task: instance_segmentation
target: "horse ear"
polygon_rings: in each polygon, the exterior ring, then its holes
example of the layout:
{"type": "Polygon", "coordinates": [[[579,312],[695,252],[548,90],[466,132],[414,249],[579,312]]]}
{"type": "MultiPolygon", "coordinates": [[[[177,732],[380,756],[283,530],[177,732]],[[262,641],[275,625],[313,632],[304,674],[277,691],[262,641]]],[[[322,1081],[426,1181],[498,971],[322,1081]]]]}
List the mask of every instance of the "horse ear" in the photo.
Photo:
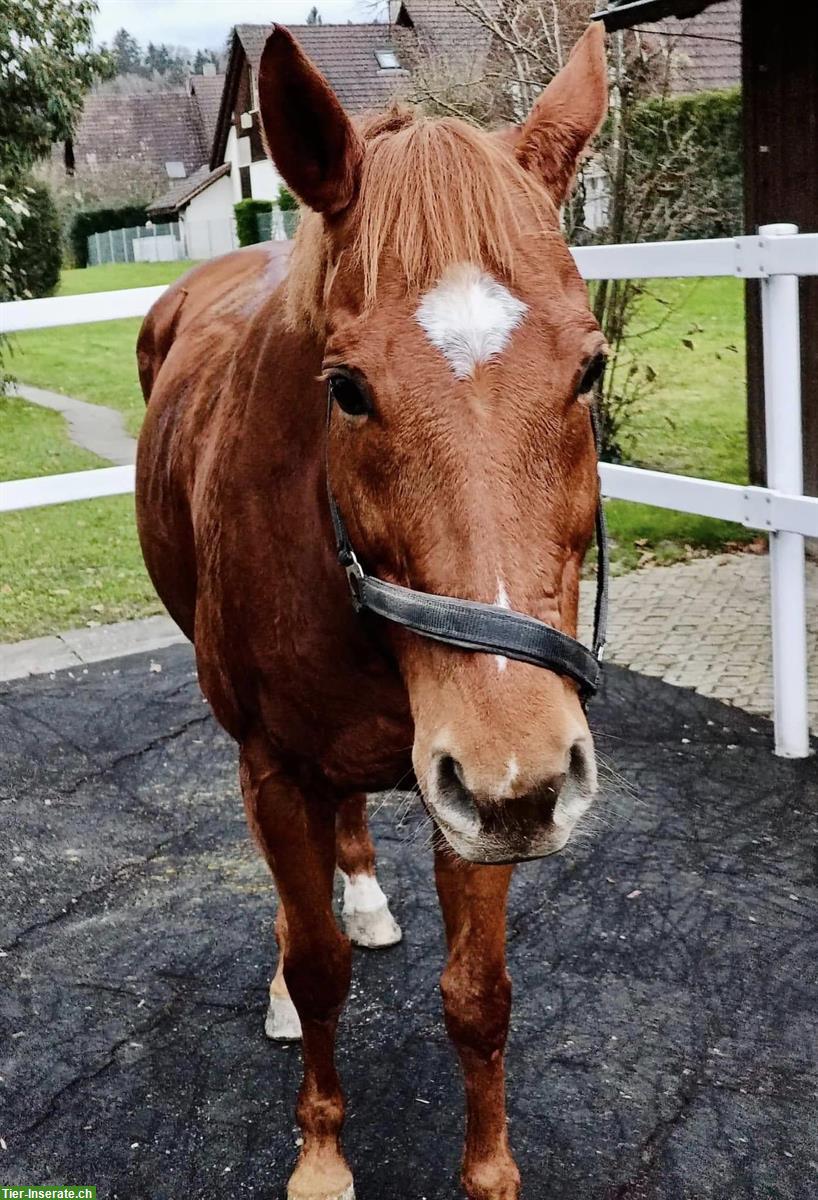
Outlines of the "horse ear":
{"type": "Polygon", "coordinates": [[[517,158],[524,167],[542,178],[559,206],[565,201],[571,190],[577,165],[584,149],[600,126],[608,111],[608,77],[604,31],[601,22],[593,22],[576,44],[567,63],[552,80],[535,103],[526,121],[517,131],[515,150],[517,158]]]}
{"type": "Polygon", "coordinates": [[[349,205],[356,193],[363,154],[362,142],[329,84],[303,52],[288,30],[276,25],[267,40],[261,57],[258,78],[259,105],[264,132],[271,156],[289,187],[313,210],[328,214],[339,213],[349,205]]]}

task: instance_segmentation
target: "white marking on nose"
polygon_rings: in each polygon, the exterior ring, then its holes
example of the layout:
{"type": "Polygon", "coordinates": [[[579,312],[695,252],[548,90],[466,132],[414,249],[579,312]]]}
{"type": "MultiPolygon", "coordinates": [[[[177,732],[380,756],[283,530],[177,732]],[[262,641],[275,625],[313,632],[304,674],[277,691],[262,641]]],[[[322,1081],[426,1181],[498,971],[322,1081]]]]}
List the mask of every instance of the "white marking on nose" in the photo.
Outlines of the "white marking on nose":
{"type": "MultiPolygon", "coordinates": [[[[511,609],[509,598],[503,580],[498,576],[497,582],[498,584],[498,591],[495,603],[498,606],[505,609],[511,609]]],[[[508,659],[504,656],[499,655],[495,656],[499,672],[505,671],[508,664],[508,659]]]]}
{"type": "Polygon", "coordinates": [[[519,769],[516,757],[512,756],[509,760],[507,766],[506,773],[500,785],[500,797],[506,796],[516,780],[519,774],[519,769]]]}
{"type": "Polygon", "coordinates": [[[474,264],[466,263],[449,267],[437,285],[424,295],[416,312],[416,318],[433,345],[443,353],[458,379],[467,379],[476,368],[502,352],[527,311],[527,305],[516,297],[502,284],[474,264]]]}

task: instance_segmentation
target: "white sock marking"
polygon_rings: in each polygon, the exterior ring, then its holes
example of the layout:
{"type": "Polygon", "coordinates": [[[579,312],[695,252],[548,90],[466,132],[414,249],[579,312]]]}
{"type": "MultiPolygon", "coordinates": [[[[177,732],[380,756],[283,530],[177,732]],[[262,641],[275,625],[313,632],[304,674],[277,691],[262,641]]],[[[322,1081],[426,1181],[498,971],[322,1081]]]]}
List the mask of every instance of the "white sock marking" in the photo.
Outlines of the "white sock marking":
{"type": "Polygon", "coordinates": [[[375,912],[387,905],[387,899],[375,876],[362,873],[357,875],[349,876],[341,872],[344,882],[343,912],[347,915],[375,912]]]}
{"type": "Polygon", "coordinates": [[[473,263],[450,266],[436,286],[423,296],[415,317],[434,346],[445,355],[457,379],[465,379],[471,376],[476,368],[502,352],[527,311],[527,305],[516,297],[503,285],[473,263]]]}

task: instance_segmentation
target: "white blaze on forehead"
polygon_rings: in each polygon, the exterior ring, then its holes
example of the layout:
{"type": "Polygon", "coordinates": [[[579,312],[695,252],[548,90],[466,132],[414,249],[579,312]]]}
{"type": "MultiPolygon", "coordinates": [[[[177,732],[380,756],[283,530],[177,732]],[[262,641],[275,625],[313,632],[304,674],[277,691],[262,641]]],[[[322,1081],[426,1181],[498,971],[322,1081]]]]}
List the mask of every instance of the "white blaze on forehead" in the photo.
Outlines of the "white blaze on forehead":
{"type": "Polygon", "coordinates": [[[501,353],[507,344],[514,329],[519,325],[527,311],[527,305],[512,295],[507,288],[474,264],[459,264],[448,269],[438,284],[423,297],[416,313],[417,320],[434,346],[442,352],[458,379],[467,379],[478,366],[501,353]]]}

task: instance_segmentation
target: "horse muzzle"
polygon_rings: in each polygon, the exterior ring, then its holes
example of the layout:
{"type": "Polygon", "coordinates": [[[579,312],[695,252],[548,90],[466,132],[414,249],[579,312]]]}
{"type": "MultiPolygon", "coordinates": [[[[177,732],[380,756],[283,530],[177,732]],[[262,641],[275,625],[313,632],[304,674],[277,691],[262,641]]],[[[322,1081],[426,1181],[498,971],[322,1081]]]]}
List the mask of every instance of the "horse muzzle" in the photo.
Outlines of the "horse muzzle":
{"type": "Polygon", "coordinates": [[[456,854],[470,862],[490,864],[511,863],[544,857],[564,848],[581,816],[590,808],[597,790],[595,759],[591,739],[587,736],[574,741],[559,769],[542,771],[532,784],[530,771],[524,775],[513,757],[508,760],[502,778],[494,782],[445,751],[436,752],[425,775],[424,802],[441,835],[456,854]]]}

